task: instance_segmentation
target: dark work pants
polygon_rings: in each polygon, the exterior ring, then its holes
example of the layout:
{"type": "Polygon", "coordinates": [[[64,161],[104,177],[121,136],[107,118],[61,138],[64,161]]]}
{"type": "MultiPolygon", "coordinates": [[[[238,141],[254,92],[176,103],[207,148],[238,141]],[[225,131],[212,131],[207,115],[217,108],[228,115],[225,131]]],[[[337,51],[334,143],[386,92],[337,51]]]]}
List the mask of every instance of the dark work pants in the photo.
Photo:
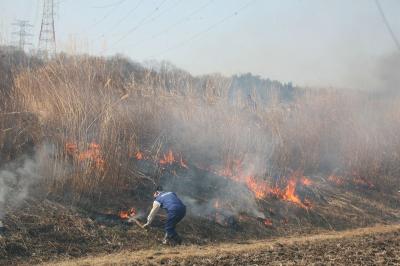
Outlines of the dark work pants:
{"type": "Polygon", "coordinates": [[[184,207],[176,210],[168,211],[167,216],[167,220],[165,226],[165,230],[168,238],[176,237],[177,233],[175,230],[175,227],[184,217],[186,213],[186,208],[184,207]]]}

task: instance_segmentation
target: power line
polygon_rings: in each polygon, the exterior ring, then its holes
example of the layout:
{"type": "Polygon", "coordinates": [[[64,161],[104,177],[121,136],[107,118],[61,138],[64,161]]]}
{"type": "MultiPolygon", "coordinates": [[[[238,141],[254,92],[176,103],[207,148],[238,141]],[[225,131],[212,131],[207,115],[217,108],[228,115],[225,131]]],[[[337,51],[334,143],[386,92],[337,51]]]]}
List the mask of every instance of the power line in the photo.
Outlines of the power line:
{"type": "Polygon", "coordinates": [[[92,24],[87,28],[89,29],[93,28],[93,27],[98,25],[100,23],[108,18],[122,3],[126,2],[126,0],[122,0],[118,2],[118,4],[113,6],[113,8],[102,17],[101,18],[94,21],[93,24],[92,24]]]}
{"type": "Polygon", "coordinates": [[[118,0],[120,1],[111,4],[100,6],[94,6],[91,8],[97,8],[101,9],[104,8],[108,8],[112,7],[117,6],[124,2],[126,0],[118,0]]]}
{"type": "Polygon", "coordinates": [[[167,53],[180,47],[181,47],[187,43],[192,41],[200,37],[204,34],[219,26],[221,24],[225,22],[233,17],[238,15],[239,13],[247,8],[257,0],[251,0],[229,15],[225,17],[201,31],[195,34],[184,40],[173,46],[167,48],[159,53],[155,54],[149,57],[154,57],[167,53]]]}
{"type": "Polygon", "coordinates": [[[162,0],[162,2],[151,12],[142,19],[138,24],[133,27],[125,34],[115,42],[111,45],[114,46],[135,31],[146,22],[149,18],[155,14],[166,1],[167,0],[162,0]]]}
{"type": "Polygon", "coordinates": [[[215,0],[210,0],[203,5],[198,8],[186,16],[180,19],[176,22],[172,24],[160,31],[152,35],[148,38],[143,39],[137,42],[132,45],[130,45],[130,47],[134,47],[139,45],[143,43],[148,41],[153,40],[167,33],[172,29],[178,26],[187,21],[193,16],[200,12],[211,4],[215,0]]]}
{"type": "Polygon", "coordinates": [[[388,21],[380,3],[379,0],[375,0],[376,5],[382,18],[385,25],[398,50],[400,51],[400,44],[397,38],[388,21]]]}
{"type": "MultiPolygon", "coordinates": [[[[184,1],[182,0],[177,0],[175,3],[168,8],[161,12],[157,15],[153,17],[149,17],[139,26],[143,26],[149,23],[153,22],[161,16],[171,9],[176,7],[177,6],[184,1]]],[[[131,13],[128,13],[126,17],[125,17],[116,24],[118,24],[131,15],[131,13]]],[[[117,25],[115,25],[111,28],[116,28],[117,25]]],[[[99,38],[105,35],[103,34],[99,36],[99,38]]],[[[144,1],[142,1],[138,3],[140,4],[144,1]]],[[[137,5],[134,9],[135,11],[136,9],[137,5]]]]}
{"type": "Polygon", "coordinates": [[[146,22],[147,23],[142,24],[142,26],[155,21],[156,20],[164,14],[170,10],[175,8],[184,1],[182,0],[177,0],[173,5],[166,9],[162,12],[159,12],[158,15],[155,16],[146,22]]]}
{"type": "Polygon", "coordinates": [[[115,28],[121,24],[119,23],[121,23],[126,19],[130,17],[128,16],[131,16],[133,12],[135,12],[145,0],[142,0],[138,2],[133,8],[128,11],[126,15],[119,20],[116,24],[114,24],[112,28],[115,28]]]}

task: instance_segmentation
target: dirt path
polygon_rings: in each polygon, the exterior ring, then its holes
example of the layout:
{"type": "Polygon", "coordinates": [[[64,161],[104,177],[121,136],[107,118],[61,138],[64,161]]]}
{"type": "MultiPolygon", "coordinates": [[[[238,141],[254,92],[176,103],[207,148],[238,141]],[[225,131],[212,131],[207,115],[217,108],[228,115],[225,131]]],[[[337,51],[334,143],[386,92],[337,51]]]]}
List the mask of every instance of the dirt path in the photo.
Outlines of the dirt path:
{"type": "Polygon", "coordinates": [[[47,264],[64,266],[75,265],[157,265],[161,264],[168,265],[233,265],[307,265],[311,264],[322,265],[376,264],[395,265],[400,265],[400,225],[379,225],[372,227],[336,232],[328,232],[315,235],[272,239],[261,241],[254,241],[203,246],[182,246],[178,248],[161,248],[131,252],[126,251],[119,253],[112,254],[47,264]]]}

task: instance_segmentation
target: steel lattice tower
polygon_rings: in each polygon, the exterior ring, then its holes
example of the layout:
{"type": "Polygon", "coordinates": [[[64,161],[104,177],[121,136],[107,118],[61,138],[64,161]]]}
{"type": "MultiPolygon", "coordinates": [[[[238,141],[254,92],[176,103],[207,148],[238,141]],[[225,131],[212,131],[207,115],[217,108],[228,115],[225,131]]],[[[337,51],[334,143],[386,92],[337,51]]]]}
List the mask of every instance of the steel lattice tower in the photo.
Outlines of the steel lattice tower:
{"type": "Polygon", "coordinates": [[[32,28],[34,26],[30,24],[25,20],[17,20],[16,22],[11,25],[18,27],[18,30],[14,32],[12,32],[12,34],[18,37],[18,41],[16,43],[19,49],[23,51],[24,51],[26,45],[31,45],[31,43],[29,43],[27,39],[33,35],[28,32],[28,28],[32,28]]]}
{"type": "Polygon", "coordinates": [[[54,10],[54,0],[42,0],[43,4],[43,8],[42,19],[39,37],[38,52],[40,56],[47,58],[55,55],[56,51],[55,27],[54,18],[55,13],[54,10]]]}

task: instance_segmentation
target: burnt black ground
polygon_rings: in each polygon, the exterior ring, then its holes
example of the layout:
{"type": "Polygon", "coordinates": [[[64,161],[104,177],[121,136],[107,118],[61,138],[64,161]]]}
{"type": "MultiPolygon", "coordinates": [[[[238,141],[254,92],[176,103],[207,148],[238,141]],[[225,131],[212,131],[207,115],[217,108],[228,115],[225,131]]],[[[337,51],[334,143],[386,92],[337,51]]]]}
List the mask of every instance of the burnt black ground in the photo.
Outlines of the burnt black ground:
{"type": "Polygon", "coordinates": [[[164,260],[163,263],[167,265],[400,265],[400,231],[390,233],[374,234],[365,236],[349,237],[341,239],[327,240],[301,243],[286,244],[277,244],[271,249],[262,249],[252,252],[247,252],[240,254],[221,254],[214,257],[193,257],[189,258],[164,260]]]}
{"type": "MultiPolygon", "coordinates": [[[[119,210],[134,206],[139,210],[140,218],[143,223],[152,199],[142,200],[144,196],[128,192],[111,195],[102,202],[77,206],[63,203],[57,200],[46,200],[28,199],[19,208],[11,209],[3,219],[6,231],[0,238],[0,265],[25,263],[32,264],[55,260],[84,257],[89,255],[108,254],[127,250],[159,249],[163,233],[162,225],[165,218],[161,212],[149,233],[134,225],[129,225],[114,219],[119,210]],[[103,217],[114,217],[109,221],[104,221],[103,217]]],[[[336,187],[323,181],[316,183],[310,190],[315,191],[314,195],[320,195],[321,199],[315,198],[312,209],[306,210],[292,203],[270,198],[258,202],[260,209],[272,222],[272,226],[265,226],[260,219],[244,214],[236,215],[234,225],[217,223],[212,217],[201,217],[191,214],[186,217],[178,227],[178,231],[183,236],[185,245],[207,246],[214,243],[222,243],[241,242],[256,239],[270,239],[276,237],[317,234],[322,231],[364,227],[379,223],[384,224],[396,223],[400,220],[399,207],[400,199],[398,194],[383,193],[378,190],[367,190],[360,188],[336,187]]],[[[249,255],[248,260],[255,259],[263,254],[249,255]]],[[[317,256],[327,256],[325,251],[317,256]]],[[[223,265],[225,257],[220,261],[223,265]]],[[[342,252],[342,248],[335,249],[342,252]]],[[[229,256],[225,259],[230,260],[229,256]]]]}
{"type": "Polygon", "coordinates": [[[163,247],[137,251],[127,251],[109,254],[105,254],[79,259],[64,261],[53,261],[46,265],[68,266],[91,265],[219,265],[400,265],[400,224],[395,225],[378,225],[370,227],[341,231],[328,231],[314,235],[302,236],[283,237],[253,241],[242,241],[238,243],[211,244],[206,246],[187,245],[176,247],[163,247]]]}

